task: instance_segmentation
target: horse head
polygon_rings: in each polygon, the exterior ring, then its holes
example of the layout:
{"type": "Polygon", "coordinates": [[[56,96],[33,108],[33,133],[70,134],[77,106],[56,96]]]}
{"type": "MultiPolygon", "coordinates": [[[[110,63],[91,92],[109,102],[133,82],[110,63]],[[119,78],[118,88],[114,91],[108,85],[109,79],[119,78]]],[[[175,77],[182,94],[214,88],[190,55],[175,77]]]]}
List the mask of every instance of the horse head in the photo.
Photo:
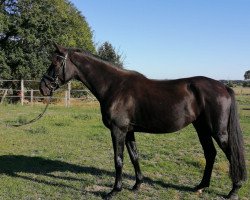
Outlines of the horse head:
{"type": "Polygon", "coordinates": [[[69,57],[69,53],[67,49],[59,45],[55,44],[54,44],[56,49],[53,54],[52,57],[52,61],[47,71],[43,76],[40,83],[40,90],[42,94],[42,95],[47,96],[51,95],[53,91],[57,89],[62,85],[63,85],[73,78],[74,74],[74,70],[75,68],[69,57]]]}

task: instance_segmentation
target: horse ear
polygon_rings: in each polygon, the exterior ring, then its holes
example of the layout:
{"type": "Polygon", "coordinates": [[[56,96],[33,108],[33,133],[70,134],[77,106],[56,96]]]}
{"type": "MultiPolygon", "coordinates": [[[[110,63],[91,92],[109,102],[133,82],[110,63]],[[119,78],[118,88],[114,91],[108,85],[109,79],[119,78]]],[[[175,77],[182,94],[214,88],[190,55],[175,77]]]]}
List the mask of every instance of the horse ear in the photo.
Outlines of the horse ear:
{"type": "Polygon", "coordinates": [[[53,42],[53,46],[57,49],[55,50],[59,50],[58,45],[56,42],[53,42]]]}
{"type": "Polygon", "coordinates": [[[57,51],[64,54],[65,52],[65,48],[64,48],[56,43],[54,41],[54,44],[53,44],[57,51]]]}
{"type": "Polygon", "coordinates": [[[60,52],[60,47],[61,49],[60,45],[56,44],[58,43],[53,42],[53,44],[56,49],[56,50],[60,52]]]}

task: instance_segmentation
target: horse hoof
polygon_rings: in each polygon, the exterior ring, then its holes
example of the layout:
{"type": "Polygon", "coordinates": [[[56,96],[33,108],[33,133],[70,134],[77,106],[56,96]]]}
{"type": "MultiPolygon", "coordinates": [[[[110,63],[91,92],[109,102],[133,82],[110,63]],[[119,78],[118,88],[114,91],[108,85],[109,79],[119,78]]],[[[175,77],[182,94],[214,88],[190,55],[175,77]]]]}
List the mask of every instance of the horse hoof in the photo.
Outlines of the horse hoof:
{"type": "Polygon", "coordinates": [[[229,200],[239,200],[239,196],[237,194],[233,194],[231,195],[230,195],[226,198],[229,200]]]}
{"type": "Polygon", "coordinates": [[[102,199],[107,200],[111,200],[112,198],[112,196],[111,195],[107,195],[102,199]]]}
{"type": "Polygon", "coordinates": [[[200,184],[198,185],[193,189],[195,193],[196,192],[200,194],[202,193],[205,188],[209,187],[209,185],[207,184],[200,184]]]}
{"type": "Polygon", "coordinates": [[[195,192],[198,192],[196,193],[200,195],[201,193],[202,195],[203,189],[199,189],[195,192]]]}
{"type": "Polygon", "coordinates": [[[132,191],[138,191],[140,188],[141,184],[135,184],[132,189],[132,191]]]}
{"type": "Polygon", "coordinates": [[[112,191],[105,196],[104,197],[103,199],[106,200],[111,200],[113,196],[114,195],[112,191]]]}
{"type": "Polygon", "coordinates": [[[105,200],[111,200],[113,196],[114,196],[123,189],[120,189],[122,188],[116,189],[118,188],[114,189],[103,198],[105,200]]]}

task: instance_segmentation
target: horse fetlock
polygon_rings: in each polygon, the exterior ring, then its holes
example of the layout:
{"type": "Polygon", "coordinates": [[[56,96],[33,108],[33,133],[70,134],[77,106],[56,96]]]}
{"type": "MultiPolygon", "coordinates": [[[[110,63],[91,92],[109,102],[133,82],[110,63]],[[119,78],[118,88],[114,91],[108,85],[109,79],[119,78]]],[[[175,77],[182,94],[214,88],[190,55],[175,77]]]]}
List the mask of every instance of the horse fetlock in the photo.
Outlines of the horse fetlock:
{"type": "Polygon", "coordinates": [[[114,186],[113,190],[116,191],[121,191],[122,189],[122,181],[120,180],[121,181],[117,181],[114,186]]]}
{"type": "Polygon", "coordinates": [[[114,192],[118,192],[122,191],[122,183],[121,182],[115,186],[112,191],[114,192]]]}
{"type": "Polygon", "coordinates": [[[137,175],[136,180],[137,183],[142,183],[143,181],[143,175],[141,173],[137,175]]]}

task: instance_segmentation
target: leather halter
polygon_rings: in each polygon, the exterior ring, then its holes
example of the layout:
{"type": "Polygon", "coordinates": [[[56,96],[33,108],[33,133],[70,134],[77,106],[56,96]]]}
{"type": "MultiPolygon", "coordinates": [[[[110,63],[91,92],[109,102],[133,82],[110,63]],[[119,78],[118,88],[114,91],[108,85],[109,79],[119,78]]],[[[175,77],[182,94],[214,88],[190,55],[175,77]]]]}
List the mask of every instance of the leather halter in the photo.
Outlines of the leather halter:
{"type": "Polygon", "coordinates": [[[64,81],[66,80],[65,76],[66,68],[66,62],[68,55],[67,53],[65,56],[57,55],[55,56],[62,58],[63,60],[63,61],[59,69],[55,72],[54,76],[51,76],[47,74],[43,75],[42,80],[44,80],[46,84],[46,81],[46,80],[50,80],[48,81],[51,83],[46,86],[52,91],[53,91],[58,88],[60,87],[59,80],[59,74],[61,67],[63,72],[63,77],[64,81]]]}

